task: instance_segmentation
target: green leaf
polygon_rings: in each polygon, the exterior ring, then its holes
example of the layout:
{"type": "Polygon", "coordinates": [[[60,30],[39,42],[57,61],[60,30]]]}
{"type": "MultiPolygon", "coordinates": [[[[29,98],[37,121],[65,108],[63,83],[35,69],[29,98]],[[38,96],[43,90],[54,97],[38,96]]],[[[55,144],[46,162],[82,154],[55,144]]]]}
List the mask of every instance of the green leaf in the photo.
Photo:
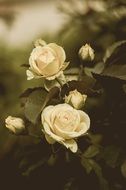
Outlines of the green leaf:
{"type": "Polygon", "coordinates": [[[90,160],[82,156],[81,161],[82,166],[84,167],[88,175],[90,172],[91,172],[93,168],[92,167],[89,161],[90,160]]]}
{"type": "Polygon", "coordinates": [[[80,69],[75,67],[72,67],[72,68],[65,70],[64,73],[67,81],[72,81],[73,80],[77,81],[79,78],[80,69]]]}
{"type": "Polygon", "coordinates": [[[33,91],[41,89],[41,87],[37,87],[33,88],[29,88],[24,91],[20,96],[20,98],[25,98],[29,96],[33,91]]]}
{"type": "MultiPolygon", "coordinates": [[[[120,79],[118,80],[126,81],[126,64],[125,65],[111,65],[105,69],[102,75],[102,76],[105,75],[103,76],[107,76],[110,77],[108,76],[115,78],[120,79]]],[[[126,62],[126,61],[125,59],[125,64],[126,62]]]]}
{"type": "Polygon", "coordinates": [[[47,106],[48,105],[56,105],[60,103],[61,103],[60,94],[60,88],[56,87],[55,87],[51,89],[48,94],[45,100],[47,106]]]}
{"type": "Polygon", "coordinates": [[[102,153],[102,156],[103,158],[106,162],[106,164],[113,168],[115,168],[118,164],[119,157],[121,152],[121,149],[120,148],[113,145],[111,146],[109,146],[105,148],[104,149],[102,153]]]}
{"type": "Polygon", "coordinates": [[[29,176],[31,173],[32,172],[43,165],[44,164],[46,163],[47,159],[48,158],[44,158],[42,159],[36,163],[29,166],[22,174],[25,176],[29,176]]]}
{"type": "Polygon", "coordinates": [[[49,91],[55,86],[56,87],[60,87],[60,84],[56,81],[58,80],[45,80],[44,82],[44,86],[47,91],[49,91]]]}
{"type": "Polygon", "coordinates": [[[84,77],[84,81],[74,81],[74,80],[69,82],[62,87],[61,93],[63,97],[71,91],[75,90],[76,88],[80,93],[90,95],[88,96],[93,96],[98,94],[98,93],[97,91],[93,89],[95,85],[95,81],[96,82],[93,78],[86,76],[84,77]]]}
{"type": "Polygon", "coordinates": [[[25,104],[25,115],[27,119],[33,123],[36,123],[38,117],[42,110],[46,105],[47,102],[45,101],[48,93],[47,92],[45,89],[41,88],[40,88],[36,90],[31,93],[30,94],[27,99],[26,103],[25,104]]]}
{"type": "Polygon", "coordinates": [[[101,134],[94,134],[90,132],[89,131],[87,135],[90,139],[92,144],[98,144],[102,141],[102,137],[103,138],[101,134]]]}
{"type": "Polygon", "coordinates": [[[59,92],[59,88],[57,87],[52,88],[48,93],[45,89],[42,88],[38,88],[34,89],[33,90],[32,92],[29,88],[28,92],[27,90],[23,96],[28,96],[26,100],[25,107],[25,115],[28,120],[34,124],[37,122],[38,117],[44,108],[48,103],[48,102],[53,101],[53,98],[57,98],[58,100],[59,92]],[[27,95],[30,94],[29,96],[27,95]]]}
{"type": "Polygon", "coordinates": [[[115,43],[106,50],[103,60],[104,62],[105,63],[109,61],[113,54],[116,49],[117,48],[126,43],[126,40],[122,40],[124,41],[119,41],[115,43]]]}
{"type": "Polygon", "coordinates": [[[29,64],[22,64],[21,67],[29,68],[29,64]]]}
{"type": "Polygon", "coordinates": [[[107,79],[109,79],[111,82],[111,80],[119,82],[117,81],[120,81],[122,83],[126,83],[126,65],[110,65],[110,66],[105,68],[101,74],[93,73],[93,76],[97,79],[101,79],[99,80],[103,81],[107,79]]]}
{"type": "Polygon", "coordinates": [[[83,156],[87,158],[91,158],[95,156],[99,153],[99,147],[92,145],[90,146],[89,146],[87,150],[84,152],[83,156]]]}
{"type": "Polygon", "coordinates": [[[102,62],[97,63],[96,66],[95,64],[93,68],[85,67],[84,69],[87,76],[93,77],[92,73],[96,73],[99,74],[103,71],[104,67],[104,63],[102,62]]]}
{"type": "Polygon", "coordinates": [[[97,176],[99,180],[100,185],[100,189],[103,190],[109,190],[109,186],[107,181],[103,176],[101,167],[95,160],[91,159],[90,158],[89,162],[92,167],[92,168],[97,176]]]}
{"type": "Polygon", "coordinates": [[[48,165],[52,167],[53,166],[55,165],[57,160],[58,156],[57,154],[51,154],[51,155],[48,160],[47,163],[48,165]]]}
{"type": "MultiPolygon", "coordinates": [[[[72,185],[73,187],[74,178],[69,178],[66,184],[65,185],[63,190],[75,190],[75,189],[78,190],[76,188],[74,189],[73,189],[72,185]]],[[[75,187],[75,186],[74,185],[74,187],[75,187]]]]}
{"type": "Polygon", "coordinates": [[[94,160],[90,158],[91,159],[88,159],[82,156],[81,161],[82,166],[86,169],[87,174],[88,174],[92,171],[94,171],[97,176],[99,180],[100,188],[102,190],[109,190],[109,186],[107,180],[103,177],[102,170],[101,166],[94,160]]]}
{"type": "Polygon", "coordinates": [[[115,82],[115,84],[119,82],[123,82],[122,83],[126,82],[126,41],[122,41],[117,43],[111,47],[110,48],[106,54],[106,56],[104,58],[105,64],[104,62],[104,67],[103,71],[99,74],[100,73],[93,73],[94,78],[95,78],[101,82],[103,83],[107,82],[108,85],[110,81],[111,82],[115,82]]]}

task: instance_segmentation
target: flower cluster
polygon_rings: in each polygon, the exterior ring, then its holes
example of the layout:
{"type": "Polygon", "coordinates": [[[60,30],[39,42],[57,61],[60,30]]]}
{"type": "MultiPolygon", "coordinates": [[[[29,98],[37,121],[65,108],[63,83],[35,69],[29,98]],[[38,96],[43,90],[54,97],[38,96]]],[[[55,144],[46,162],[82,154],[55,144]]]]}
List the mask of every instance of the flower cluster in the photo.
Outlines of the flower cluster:
{"type": "MultiPolygon", "coordinates": [[[[68,94],[65,94],[60,103],[54,105],[52,104],[43,107],[41,113],[41,131],[43,132],[48,143],[53,144],[56,142],[60,143],[73,152],[77,152],[78,148],[77,144],[76,139],[81,136],[87,134],[87,132],[90,127],[90,119],[87,113],[82,110],[84,107],[87,96],[86,94],[83,94],[76,89],[70,90],[68,82],[65,77],[64,71],[70,62],[65,62],[66,56],[64,49],[60,46],[55,43],[51,43],[47,44],[44,40],[39,40],[35,42],[35,47],[32,51],[29,60],[29,67],[26,72],[28,80],[34,79],[41,78],[46,81],[53,81],[57,80],[61,86],[59,88],[61,93],[62,89],[62,84],[66,83],[69,90],[68,94]],[[65,82],[62,83],[63,78],[65,82]]],[[[22,134],[25,129],[25,122],[20,118],[12,117],[10,116],[5,120],[6,126],[9,130],[15,134],[22,134]]],[[[86,45],[80,49],[79,54],[82,59],[87,59],[87,58],[92,60],[94,58],[94,54],[92,48],[86,45]]],[[[56,86],[52,84],[51,89],[52,89],[56,86]]],[[[46,100],[45,98],[44,103],[45,105],[46,100]]]]}

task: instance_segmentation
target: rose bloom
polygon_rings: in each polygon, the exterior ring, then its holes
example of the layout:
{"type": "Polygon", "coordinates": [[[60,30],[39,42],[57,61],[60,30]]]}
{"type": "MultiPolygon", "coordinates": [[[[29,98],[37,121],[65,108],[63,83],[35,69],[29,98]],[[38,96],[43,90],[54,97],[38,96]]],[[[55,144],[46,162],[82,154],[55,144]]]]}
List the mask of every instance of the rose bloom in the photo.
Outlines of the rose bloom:
{"type": "Polygon", "coordinates": [[[24,121],[20,118],[16,117],[8,116],[5,121],[6,128],[10,129],[8,130],[15,134],[20,134],[25,130],[25,126],[24,121]]]}
{"type": "Polygon", "coordinates": [[[64,49],[60,46],[54,43],[44,44],[43,42],[43,45],[39,45],[35,48],[33,50],[30,56],[29,61],[30,68],[26,72],[28,81],[34,78],[39,78],[43,77],[49,80],[52,80],[59,76],[59,75],[63,73],[63,71],[68,65],[69,64],[65,62],[66,57],[64,49]]]}
{"type": "Polygon", "coordinates": [[[43,132],[45,133],[45,137],[47,141],[51,144],[55,143],[56,141],[62,144],[67,148],[69,148],[72,152],[76,152],[78,148],[75,138],[76,138],[85,134],[89,128],[90,126],[90,119],[88,115],[84,112],[83,111],[74,109],[73,107],[65,103],[63,104],[59,104],[55,106],[49,106],[44,109],[41,116],[42,120],[43,128],[43,132]]]}
{"type": "Polygon", "coordinates": [[[76,90],[72,91],[70,91],[68,96],[65,96],[65,103],[67,103],[74,107],[75,109],[79,109],[83,107],[87,98],[87,95],[83,94],[82,94],[76,90]]]}

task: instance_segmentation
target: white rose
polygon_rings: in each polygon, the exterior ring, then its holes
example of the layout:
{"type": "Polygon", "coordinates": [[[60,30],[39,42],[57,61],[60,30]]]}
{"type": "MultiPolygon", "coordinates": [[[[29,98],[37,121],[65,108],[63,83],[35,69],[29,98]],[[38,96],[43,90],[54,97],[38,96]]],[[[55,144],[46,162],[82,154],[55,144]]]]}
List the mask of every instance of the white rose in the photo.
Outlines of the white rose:
{"type": "Polygon", "coordinates": [[[72,91],[70,91],[68,96],[65,96],[65,103],[67,103],[71,105],[76,109],[80,109],[84,106],[87,96],[88,95],[84,95],[83,93],[83,95],[79,92],[76,90],[72,91]]]}
{"type": "Polygon", "coordinates": [[[6,128],[8,128],[12,133],[16,134],[20,134],[24,131],[25,127],[24,121],[20,118],[16,117],[8,116],[5,121],[6,128]]]}
{"type": "Polygon", "coordinates": [[[64,104],[60,104],[55,106],[49,106],[44,109],[41,116],[43,127],[43,131],[45,134],[46,140],[51,144],[55,143],[56,141],[62,144],[67,148],[69,148],[72,152],[76,152],[78,148],[75,139],[76,138],[86,133],[90,126],[90,119],[88,115],[84,112],[83,111],[74,109],[73,107],[65,103],[64,104]]]}
{"type": "Polygon", "coordinates": [[[54,43],[44,44],[43,42],[43,45],[39,45],[33,49],[33,50],[29,59],[30,68],[26,72],[28,81],[29,80],[35,78],[39,78],[43,77],[49,80],[52,80],[59,76],[59,75],[63,73],[63,71],[68,65],[69,64],[65,62],[66,57],[64,49],[60,46],[54,43]]]}
{"type": "Polygon", "coordinates": [[[95,54],[94,56],[94,50],[92,49],[90,45],[86,44],[87,45],[84,45],[80,48],[79,53],[80,58],[83,60],[89,61],[93,61],[94,59],[95,54]]]}

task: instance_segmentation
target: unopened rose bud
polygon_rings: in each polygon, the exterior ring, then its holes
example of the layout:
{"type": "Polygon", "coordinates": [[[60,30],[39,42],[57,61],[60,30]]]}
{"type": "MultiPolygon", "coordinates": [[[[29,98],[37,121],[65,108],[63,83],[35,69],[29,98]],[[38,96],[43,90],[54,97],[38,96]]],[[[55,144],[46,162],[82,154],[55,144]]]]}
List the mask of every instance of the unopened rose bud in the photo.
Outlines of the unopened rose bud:
{"type": "Polygon", "coordinates": [[[16,134],[20,134],[25,130],[25,126],[24,121],[20,118],[16,117],[8,116],[5,121],[6,128],[8,128],[12,133],[16,134]]]}
{"type": "Polygon", "coordinates": [[[94,51],[91,47],[91,46],[87,44],[85,45],[84,45],[80,48],[79,53],[80,58],[84,61],[93,61],[94,59],[94,55],[95,57],[94,51]]]}
{"type": "Polygon", "coordinates": [[[81,109],[84,105],[87,97],[87,95],[84,95],[79,92],[76,90],[72,91],[70,91],[68,96],[65,96],[65,103],[72,105],[73,107],[77,109],[81,109]]]}
{"type": "Polygon", "coordinates": [[[41,39],[37,39],[34,43],[34,45],[35,47],[40,46],[45,46],[46,44],[46,42],[45,41],[41,39]]]}

